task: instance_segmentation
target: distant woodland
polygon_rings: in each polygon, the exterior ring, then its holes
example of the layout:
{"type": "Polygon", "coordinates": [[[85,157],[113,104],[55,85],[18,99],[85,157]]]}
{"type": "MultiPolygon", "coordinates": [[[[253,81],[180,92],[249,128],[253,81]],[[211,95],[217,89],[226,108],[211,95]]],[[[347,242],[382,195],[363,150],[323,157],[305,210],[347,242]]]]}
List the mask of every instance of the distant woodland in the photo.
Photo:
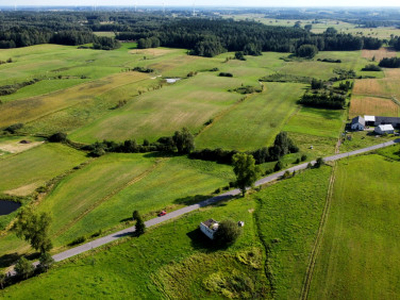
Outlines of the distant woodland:
{"type": "MultiPolygon", "coordinates": [[[[241,51],[247,55],[259,55],[264,51],[289,52],[295,53],[302,45],[313,45],[320,51],[348,51],[364,49],[377,49],[381,47],[384,41],[371,37],[362,37],[349,34],[338,33],[334,28],[328,28],[323,34],[315,34],[305,29],[298,27],[289,27],[271,26],[251,21],[236,21],[213,17],[193,18],[181,17],[175,17],[153,13],[99,12],[5,12],[0,15],[0,48],[9,48],[22,47],[45,43],[50,43],[66,45],[80,45],[93,43],[95,49],[111,50],[119,47],[119,40],[137,40],[139,48],[146,48],[163,46],[189,49],[189,54],[210,57],[228,51],[241,51]],[[93,32],[102,31],[116,32],[116,38],[104,37],[97,37],[93,32]]],[[[393,37],[391,43],[398,49],[400,44],[398,37],[393,37]]]]}

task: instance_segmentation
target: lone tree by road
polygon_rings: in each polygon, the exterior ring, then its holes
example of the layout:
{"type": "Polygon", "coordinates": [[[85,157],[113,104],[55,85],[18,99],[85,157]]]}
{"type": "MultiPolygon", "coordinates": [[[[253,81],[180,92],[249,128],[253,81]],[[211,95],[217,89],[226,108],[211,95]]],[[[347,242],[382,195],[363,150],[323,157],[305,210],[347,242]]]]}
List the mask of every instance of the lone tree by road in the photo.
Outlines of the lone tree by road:
{"type": "Polygon", "coordinates": [[[133,213],[133,219],[136,220],[135,231],[136,232],[134,232],[136,236],[139,236],[145,233],[146,227],[146,226],[140,214],[136,209],[133,213]]]}
{"type": "Polygon", "coordinates": [[[18,213],[16,221],[13,226],[13,230],[15,231],[17,236],[24,239],[29,242],[33,248],[41,253],[47,252],[52,249],[52,244],[48,233],[51,221],[51,218],[49,214],[45,213],[38,214],[34,213],[32,207],[26,207],[18,213]]]}
{"type": "Polygon", "coordinates": [[[241,189],[243,196],[245,196],[246,191],[246,187],[253,187],[256,180],[261,171],[259,167],[255,165],[255,160],[252,155],[250,155],[243,153],[236,153],[232,158],[233,163],[234,167],[234,171],[236,178],[235,186],[241,189]]]}

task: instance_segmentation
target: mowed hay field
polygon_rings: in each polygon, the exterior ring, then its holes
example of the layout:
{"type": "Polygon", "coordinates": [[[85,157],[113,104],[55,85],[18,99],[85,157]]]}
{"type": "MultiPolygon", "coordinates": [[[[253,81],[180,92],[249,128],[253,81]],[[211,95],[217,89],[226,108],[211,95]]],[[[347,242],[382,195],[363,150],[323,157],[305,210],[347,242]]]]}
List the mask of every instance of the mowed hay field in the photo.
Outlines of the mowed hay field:
{"type": "Polygon", "coordinates": [[[227,89],[241,85],[237,79],[231,80],[219,77],[214,73],[200,74],[193,78],[179,81],[173,84],[143,95],[137,98],[122,108],[111,113],[95,122],[76,131],[71,134],[72,139],[83,142],[92,142],[96,140],[109,139],[121,141],[130,138],[135,138],[139,140],[147,139],[153,142],[162,136],[172,135],[176,131],[186,126],[193,132],[199,131],[203,124],[239,100],[243,96],[237,93],[227,92],[227,89]]]}
{"type": "Polygon", "coordinates": [[[380,61],[384,58],[388,58],[395,57],[397,56],[397,52],[394,50],[386,48],[380,48],[382,49],[374,50],[363,50],[361,51],[362,55],[362,57],[367,59],[372,60],[379,62],[380,61]]]}
{"type": "MultiPolygon", "coordinates": [[[[378,155],[363,155],[339,163],[334,186],[332,203],[324,232],[322,243],[316,262],[310,293],[310,299],[397,299],[400,292],[398,281],[400,277],[400,271],[397,267],[400,263],[400,256],[399,233],[400,223],[399,196],[400,190],[398,182],[400,181],[399,162],[386,159],[378,155]]],[[[394,151],[398,151],[398,147],[393,147],[394,151]]]]}
{"type": "Polygon", "coordinates": [[[11,101],[2,105],[2,114],[0,117],[0,125],[1,127],[10,125],[16,123],[24,123],[41,117],[45,115],[53,113],[57,111],[81,102],[86,101],[114,89],[133,82],[143,80],[148,78],[148,75],[135,72],[127,72],[109,76],[94,82],[91,82],[47,95],[11,101]]]}
{"type": "Polygon", "coordinates": [[[45,144],[23,152],[8,156],[0,160],[0,192],[4,192],[12,194],[27,195],[31,193],[38,187],[44,184],[48,181],[64,172],[69,170],[87,160],[85,153],[75,150],[63,145],[57,144],[45,144]]]}
{"type": "Polygon", "coordinates": [[[222,148],[242,150],[254,149],[269,145],[280,131],[288,118],[298,107],[296,103],[302,94],[305,85],[294,83],[264,83],[265,87],[264,92],[247,98],[231,109],[215,119],[212,124],[207,127],[196,138],[196,143],[199,148],[222,148]]]}
{"type": "Polygon", "coordinates": [[[349,113],[349,117],[352,118],[359,115],[367,115],[386,116],[390,116],[394,117],[399,115],[399,105],[395,103],[390,99],[370,97],[363,97],[357,96],[359,97],[352,97],[351,104],[349,113]]]}

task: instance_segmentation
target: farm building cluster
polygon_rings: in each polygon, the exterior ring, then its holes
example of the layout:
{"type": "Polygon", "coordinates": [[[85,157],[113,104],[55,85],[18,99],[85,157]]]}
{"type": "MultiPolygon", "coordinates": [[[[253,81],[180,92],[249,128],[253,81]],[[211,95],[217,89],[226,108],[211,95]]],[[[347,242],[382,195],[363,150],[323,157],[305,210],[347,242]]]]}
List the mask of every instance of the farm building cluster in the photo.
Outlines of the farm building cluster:
{"type": "Polygon", "coordinates": [[[392,134],[395,132],[395,128],[400,128],[400,117],[391,117],[375,116],[365,115],[364,117],[358,116],[352,119],[351,126],[351,130],[357,131],[361,131],[365,130],[371,126],[375,126],[374,132],[381,135],[384,134],[392,134]]]}

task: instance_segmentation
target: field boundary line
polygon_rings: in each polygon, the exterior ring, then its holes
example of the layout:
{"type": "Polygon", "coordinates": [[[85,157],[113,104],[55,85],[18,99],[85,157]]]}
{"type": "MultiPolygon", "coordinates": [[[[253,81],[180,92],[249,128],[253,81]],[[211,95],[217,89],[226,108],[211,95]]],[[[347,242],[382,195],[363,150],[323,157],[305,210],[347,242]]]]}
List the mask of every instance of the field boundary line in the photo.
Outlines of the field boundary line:
{"type": "Polygon", "coordinates": [[[55,233],[51,237],[57,237],[66,231],[88,214],[103,203],[110,199],[117,194],[126,188],[136,183],[144,178],[152,172],[162,164],[165,161],[163,160],[155,163],[148,169],[143,172],[137,176],[136,176],[128,182],[116,188],[104,197],[91,205],[83,212],[76,218],[66,224],[55,233]]]}
{"type": "Polygon", "coordinates": [[[320,249],[327,218],[328,218],[333,196],[333,190],[336,177],[337,163],[336,161],[333,161],[332,173],[330,179],[326,199],[324,208],[322,214],[317,234],[313,248],[309,256],[309,262],[303,282],[304,281],[301,292],[300,297],[301,300],[308,299],[309,292],[311,285],[315,268],[316,259],[319,253],[320,249]]]}

